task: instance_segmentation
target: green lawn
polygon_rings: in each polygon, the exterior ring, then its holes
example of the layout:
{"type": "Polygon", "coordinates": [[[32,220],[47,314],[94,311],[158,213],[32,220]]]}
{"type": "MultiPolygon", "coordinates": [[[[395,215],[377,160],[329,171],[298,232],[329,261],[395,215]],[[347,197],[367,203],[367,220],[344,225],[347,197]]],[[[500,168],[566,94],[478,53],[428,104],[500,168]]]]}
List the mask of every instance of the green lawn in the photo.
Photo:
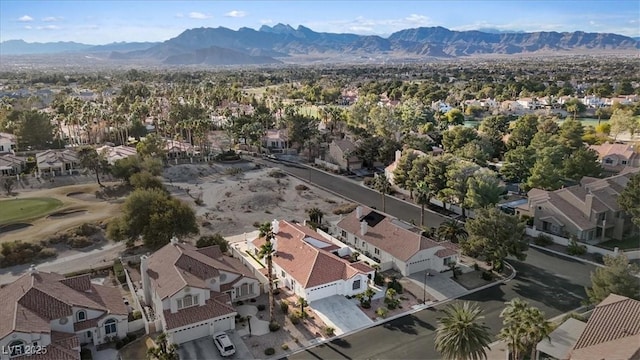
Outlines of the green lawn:
{"type": "Polygon", "coordinates": [[[611,240],[598,244],[598,246],[604,248],[613,250],[616,246],[621,250],[627,250],[640,249],[640,235],[636,235],[634,236],[628,236],[621,241],[615,240],[611,240]]]}
{"type": "Polygon", "coordinates": [[[24,199],[13,199],[0,201],[0,225],[2,225],[24,221],[33,220],[43,216],[64,205],[61,201],[53,198],[26,198],[24,199]]]}

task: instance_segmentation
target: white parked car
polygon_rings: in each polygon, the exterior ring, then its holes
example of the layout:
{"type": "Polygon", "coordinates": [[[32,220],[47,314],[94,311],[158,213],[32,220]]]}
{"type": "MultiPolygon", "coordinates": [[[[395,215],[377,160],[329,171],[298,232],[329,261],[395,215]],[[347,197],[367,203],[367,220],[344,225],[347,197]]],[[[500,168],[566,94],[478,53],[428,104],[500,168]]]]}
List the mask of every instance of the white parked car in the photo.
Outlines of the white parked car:
{"type": "Polygon", "coordinates": [[[213,340],[215,345],[218,349],[222,357],[230,356],[235,354],[235,347],[226,333],[222,332],[221,333],[217,333],[213,335],[213,340]]]}

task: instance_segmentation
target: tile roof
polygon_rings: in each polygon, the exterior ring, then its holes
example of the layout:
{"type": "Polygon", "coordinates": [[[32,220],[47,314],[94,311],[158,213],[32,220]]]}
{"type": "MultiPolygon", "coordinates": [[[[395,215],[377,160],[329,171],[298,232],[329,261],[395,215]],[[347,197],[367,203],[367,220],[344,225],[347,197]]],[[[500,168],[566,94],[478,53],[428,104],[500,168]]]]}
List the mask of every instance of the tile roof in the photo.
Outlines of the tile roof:
{"type": "Polygon", "coordinates": [[[621,144],[604,142],[606,143],[599,145],[592,145],[588,148],[595,150],[599,154],[599,158],[601,159],[607,156],[613,156],[611,155],[621,156],[626,159],[630,159],[633,157],[638,155],[634,150],[633,146],[626,144],[621,144]]]}
{"type": "Polygon", "coordinates": [[[55,273],[37,272],[32,274],[27,273],[12,283],[0,289],[0,339],[14,331],[49,333],[51,320],[72,315],[72,307],[79,307],[101,311],[111,314],[127,314],[128,310],[124,304],[119,289],[90,283],[88,288],[86,282],[88,275],[70,278],[55,273]]]}
{"type": "Polygon", "coordinates": [[[254,278],[251,272],[236,259],[227,256],[223,256],[219,249],[215,246],[199,249],[188,243],[169,243],[151,255],[148,260],[148,272],[152,287],[160,297],[164,299],[176,293],[186,286],[209,289],[207,280],[216,277],[220,274],[220,270],[250,278],[254,278]]]}
{"type": "Polygon", "coordinates": [[[356,150],[356,146],[352,141],[345,139],[341,139],[343,140],[335,140],[333,141],[335,144],[343,153],[352,152],[356,150]]]}
{"type": "Polygon", "coordinates": [[[210,293],[210,297],[203,306],[194,306],[182,309],[174,313],[170,310],[164,310],[163,313],[167,329],[172,329],[181,327],[226,315],[235,314],[236,312],[233,307],[228,304],[231,300],[228,294],[223,294],[212,291],[210,293]]]}
{"type": "Polygon", "coordinates": [[[76,151],[67,149],[68,150],[48,150],[36,154],[36,158],[38,166],[42,167],[46,165],[52,166],[61,163],[77,163],[79,160],[78,155],[76,151]]]}
{"type": "Polygon", "coordinates": [[[436,251],[435,255],[440,258],[445,258],[450,256],[455,255],[459,252],[458,251],[453,249],[448,248],[444,248],[437,251],[436,251]]]}
{"type": "MultiPolygon", "coordinates": [[[[358,274],[365,274],[375,271],[364,263],[355,265],[325,249],[333,249],[332,245],[319,234],[308,227],[281,220],[275,242],[276,252],[272,258],[275,263],[291,276],[304,288],[310,288],[341,280],[347,280],[358,274]],[[318,246],[327,244],[322,248],[318,246]]],[[[259,249],[266,241],[264,237],[253,240],[253,245],[259,249]]]]}
{"type": "Polygon", "coordinates": [[[573,359],[625,359],[637,358],[640,353],[640,301],[613,294],[611,294],[599,304],[595,308],[587,323],[586,327],[575,344],[571,355],[573,359]]]}
{"type": "Polygon", "coordinates": [[[133,147],[120,145],[115,147],[106,145],[96,149],[99,154],[103,154],[110,163],[112,163],[118,160],[137,155],[137,150],[133,147]]]}
{"type": "Polygon", "coordinates": [[[357,212],[353,211],[341,220],[337,225],[337,227],[355,235],[355,236],[403,261],[407,261],[413,256],[421,250],[437,247],[456,249],[456,245],[449,242],[439,242],[422,236],[417,228],[400,226],[403,224],[396,219],[378,212],[375,212],[370,208],[361,205],[363,218],[370,216],[371,212],[381,214],[383,218],[373,226],[370,225],[365,235],[361,235],[360,231],[361,227],[361,219],[357,217],[357,212]]]}
{"type": "Polygon", "coordinates": [[[0,157],[0,168],[11,168],[15,166],[21,166],[25,164],[26,158],[7,153],[8,154],[1,154],[0,157]]]}

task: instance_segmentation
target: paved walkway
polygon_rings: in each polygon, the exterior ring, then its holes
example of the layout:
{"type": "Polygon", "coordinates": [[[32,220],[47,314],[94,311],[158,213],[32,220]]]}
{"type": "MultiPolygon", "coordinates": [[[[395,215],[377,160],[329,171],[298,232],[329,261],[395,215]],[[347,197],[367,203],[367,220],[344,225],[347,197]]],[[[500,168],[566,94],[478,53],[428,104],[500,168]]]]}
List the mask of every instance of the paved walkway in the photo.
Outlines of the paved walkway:
{"type": "Polygon", "coordinates": [[[451,278],[451,272],[440,273],[433,270],[426,271],[423,271],[412,274],[408,277],[410,280],[422,287],[426,285],[426,291],[433,296],[436,300],[441,301],[452,298],[456,298],[467,293],[467,289],[466,289],[451,278]],[[425,272],[427,272],[431,275],[425,277],[425,272]]]}
{"type": "MultiPolygon", "coordinates": [[[[236,306],[236,310],[239,315],[244,317],[251,316],[250,320],[251,334],[257,336],[265,335],[270,333],[269,326],[269,322],[261,319],[257,315],[258,311],[256,306],[252,305],[243,305],[239,306],[236,306]]],[[[245,327],[241,328],[237,328],[236,332],[242,337],[249,335],[249,327],[245,327]]]]}

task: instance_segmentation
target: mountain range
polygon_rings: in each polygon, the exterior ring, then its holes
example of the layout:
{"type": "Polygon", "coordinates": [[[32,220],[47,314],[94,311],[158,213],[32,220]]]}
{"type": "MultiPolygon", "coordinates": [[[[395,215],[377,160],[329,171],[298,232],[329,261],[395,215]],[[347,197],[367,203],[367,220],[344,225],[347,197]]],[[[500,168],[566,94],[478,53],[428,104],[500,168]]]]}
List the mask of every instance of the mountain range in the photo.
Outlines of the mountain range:
{"type": "Polygon", "coordinates": [[[314,59],[326,62],[347,60],[355,62],[389,59],[406,59],[451,58],[490,54],[502,55],[552,53],[637,51],[640,47],[640,42],[636,39],[616,34],[575,32],[505,32],[492,29],[465,31],[455,31],[440,27],[425,27],[402,30],[385,37],[370,35],[345,34],[316,32],[304,26],[293,27],[283,24],[272,26],[263,25],[259,30],[248,28],[233,30],[223,27],[190,29],[171,39],[158,43],[115,43],[96,46],[71,42],[41,43],[27,43],[21,40],[11,40],[0,43],[0,55],[19,55],[65,53],[83,53],[121,62],[142,60],[171,65],[225,65],[276,64],[284,62],[298,62],[302,59],[314,59]]]}

